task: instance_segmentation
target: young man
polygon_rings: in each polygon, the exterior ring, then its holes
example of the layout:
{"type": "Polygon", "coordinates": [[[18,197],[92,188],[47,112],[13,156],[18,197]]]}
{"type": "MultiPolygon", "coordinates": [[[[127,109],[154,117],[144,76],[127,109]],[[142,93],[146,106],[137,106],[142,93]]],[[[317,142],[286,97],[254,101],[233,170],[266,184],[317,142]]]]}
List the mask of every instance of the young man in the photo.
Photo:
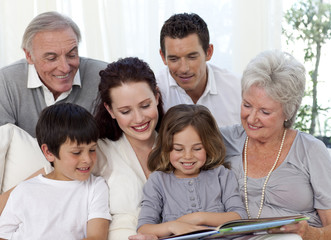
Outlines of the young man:
{"type": "Polygon", "coordinates": [[[160,37],[160,54],[164,63],[167,67],[158,74],[157,79],[163,98],[165,111],[176,104],[199,104],[208,107],[217,121],[219,126],[231,125],[240,122],[241,89],[240,80],[238,77],[228,71],[207,63],[211,58],[213,54],[213,45],[209,43],[209,32],[206,24],[203,19],[196,14],[190,14],[185,13],[172,15],[164,24],[161,30],[160,37]]]}
{"type": "Polygon", "coordinates": [[[35,17],[28,25],[23,36],[22,45],[26,58],[0,69],[0,126],[8,123],[12,123],[23,129],[35,137],[35,128],[40,112],[46,107],[58,102],[66,102],[75,103],[86,108],[91,113],[93,109],[93,102],[97,95],[97,90],[100,78],[99,71],[103,69],[108,65],[104,62],[85,58],[80,58],[78,52],[78,47],[81,37],[80,31],[78,27],[71,19],[56,12],[45,12],[35,17]]]}
{"type": "Polygon", "coordinates": [[[11,193],[6,206],[0,218],[0,239],[103,239],[107,239],[110,216],[108,203],[108,188],[104,179],[90,174],[96,162],[96,147],[99,134],[97,125],[92,115],[82,107],[68,103],[59,103],[43,109],[36,127],[36,132],[38,143],[47,160],[53,165],[54,170],[45,176],[39,175],[21,183],[11,193]]]}

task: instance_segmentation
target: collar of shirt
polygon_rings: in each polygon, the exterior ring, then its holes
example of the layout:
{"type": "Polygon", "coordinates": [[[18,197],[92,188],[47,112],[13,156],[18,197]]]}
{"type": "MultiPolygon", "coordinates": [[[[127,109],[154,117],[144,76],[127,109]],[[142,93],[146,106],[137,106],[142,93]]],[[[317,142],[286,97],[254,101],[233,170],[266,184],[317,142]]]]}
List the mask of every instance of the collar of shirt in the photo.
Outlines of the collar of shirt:
{"type": "MultiPolygon", "coordinates": [[[[209,64],[206,64],[207,68],[208,75],[207,84],[204,93],[201,95],[203,96],[209,93],[212,94],[218,94],[214,74],[209,64]]],[[[169,81],[169,85],[170,87],[174,87],[181,88],[177,83],[173,77],[171,75],[169,70],[168,68],[168,72],[169,78],[168,76],[169,81]]]]}
{"type": "MultiPolygon", "coordinates": [[[[53,94],[42,82],[39,77],[34,65],[29,64],[28,73],[28,77],[27,88],[37,88],[42,87],[44,94],[45,101],[47,106],[53,105],[55,103],[66,98],[71,92],[72,88],[69,90],[65,92],[61,93],[61,94],[55,101],[53,94]]],[[[77,72],[75,76],[73,81],[73,85],[77,85],[77,86],[81,87],[81,82],[79,70],[77,70],[77,72]]]]}

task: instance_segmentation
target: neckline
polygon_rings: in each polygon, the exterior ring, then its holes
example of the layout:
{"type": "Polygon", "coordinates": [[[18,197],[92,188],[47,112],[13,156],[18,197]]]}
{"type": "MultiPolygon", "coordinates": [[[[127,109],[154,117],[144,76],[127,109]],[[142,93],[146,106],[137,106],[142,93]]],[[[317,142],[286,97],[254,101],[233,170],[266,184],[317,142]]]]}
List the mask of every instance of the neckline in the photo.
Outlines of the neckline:
{"type": "MultiPolygon", "coordinates": [[[[288,128],[287,130],[285,127],[283,134],[281,142],[276,159],[275,160],[273,165],[267,175],[262,188],[261,198],[260,203],[260,207],[256,218],[260,218],[264,202],[265,196],[265,192],[266,186],[271,175],[275,169],[281,156],[285,141],[288,128]]],[[[250,220],[251,216],[249,209],[248,200],[247,181],[248,162],[247,157],[247,153],[249,137],[247,136],[245,141],[244,156],[244,188],[245,204],[248,217],[250,220]]]]}
{"type": "MultiPolygon", "coordinates": [[[[295,145],[298,140],[299,135],[299,131],[294,129],[290,129],[293,130],[294,130],[296,134],[291,146],[284,160],[274,171],[275,172],[279,169],[283,168],[284,163],[288,163],[289,161],[288,155],[289,156],[290,156],[294,150],[293,151],[293,146],[295,145]]],[[[245,142],[247,135],[245,131],[244,137],[242,143],[242,150],[241,154],[240,167],[242,175],[244,175],[244,168],[243,157],[245,142]]],[[[247,180],[248,179],[259,181],[263,180],[268,176],[264,176],[260,178],[255,178],[247,176],[247,180]]]]}

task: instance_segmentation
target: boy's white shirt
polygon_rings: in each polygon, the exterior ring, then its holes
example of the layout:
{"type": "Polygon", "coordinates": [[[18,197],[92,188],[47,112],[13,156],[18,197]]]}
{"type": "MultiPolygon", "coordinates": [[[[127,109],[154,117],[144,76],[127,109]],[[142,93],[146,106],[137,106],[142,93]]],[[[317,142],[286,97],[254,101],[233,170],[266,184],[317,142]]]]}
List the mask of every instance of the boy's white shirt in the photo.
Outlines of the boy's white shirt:
{"type": "Polygon", "coordinates": [[[102,218],[112,220],[109,213],[108,196],[108,188],[103,178],[92,176],[86,181],[61,181],[48,179],[39,174],[38,176],[23,182],[14,189],[9,198],[6,206],[0,218],[0,238],[11,239],[23,239],[27,240],[31,239],[81,239],[86,237],[86,233],[87,221],[94,218],[102,218]]]}

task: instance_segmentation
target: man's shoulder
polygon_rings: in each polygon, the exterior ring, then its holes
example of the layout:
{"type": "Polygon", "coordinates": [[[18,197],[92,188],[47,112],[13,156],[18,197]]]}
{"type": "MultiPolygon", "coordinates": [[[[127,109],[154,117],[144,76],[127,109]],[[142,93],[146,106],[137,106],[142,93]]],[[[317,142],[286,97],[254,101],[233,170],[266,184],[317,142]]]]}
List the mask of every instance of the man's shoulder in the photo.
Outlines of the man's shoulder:
{"type": "Polygon", "coordinates": [[[155,74],[156,78],[157,81],[162,80],[166,78],[168,78],[169,74],[169,68],[167,66],[163,66],[160,70],[159,68],[159,71],[155,74]]]}
{"type": "Polygon", "coordinates": [[[211,63],[207,63],[208,69],[218,76],[220,76],[231,77],[239,80],[240,79],[240,75],[233,72],[225,68],[222,68],[216,65],[211,63]]]}
{"type": "Polygon", "coordinates": [[[79,69],[81,80],[84,84],[93,85],[96,83],[99,83],[100,78],[99,76],[99,72],[107,67],[107,63],[99,60],[88,58],[80,57],[80,64],[79,69]]]}
{"type": "Polygon", "coordinates": [[[211,82],[211,86],[216,89],[221,93],[226,93],[231,96],[234,94],[238,96],[242,95],[241,94],[241,79],[240,75],[237,74],[226,69],[218,67],[212,64],[208,63],[208,78],[211,82]]]}
{"type": "Polygon", "coordinates": [[[21,60],[15,62],[9,65],[0,68],[0,83],[2,87],[7,86],[4,88],[13,88],[17,90],[23,91],[23,89],[26,89],[26,84],[28,77],[28,71],[29,65],[25,59],[21,59],[21,60]]]}
{"type": "MultiPolygon", "coordinates": [[[[163,66],[156,74],[156,79],[158,87],[160,88],[162,93],[164,94],[170,90],[170,86],[174,87],[178,86],[175,81],[171,76],[169,70],[169,69],[167,66],[163,66]]],[[[174,89],[176,88],[171,88],[174,89]]]]}
{"type": "Polygon", "coordinates": [[[26,60],[27,59],[21,59],[15,62],[5,66],[1,68],[0,67],[0,72],[2,72],[4,74],[11,74],[9,73],[17,74],[21,74],[21,71],[28,70],[28,65],[29,65],[26,60]],[[20,71],[17,70],[19,69],[20,71]]]}
{"type": "Polygon", "coordinates": [[[84,57],[80,57],[80,67],[97,67],[104,69],[107,65],[107,62],[95,59],[84,57]]]}

